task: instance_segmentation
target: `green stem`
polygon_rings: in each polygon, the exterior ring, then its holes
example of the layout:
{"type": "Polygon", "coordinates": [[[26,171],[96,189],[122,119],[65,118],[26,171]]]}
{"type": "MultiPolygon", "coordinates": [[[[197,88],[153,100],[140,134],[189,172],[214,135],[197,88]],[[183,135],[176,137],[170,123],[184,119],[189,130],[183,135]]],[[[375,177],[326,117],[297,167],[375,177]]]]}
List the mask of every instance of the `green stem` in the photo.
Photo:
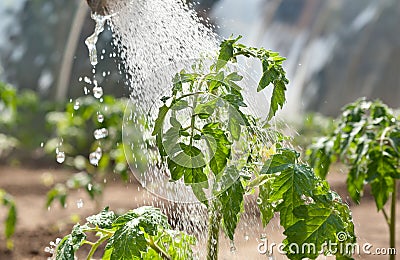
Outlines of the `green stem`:
{"type": "Polygon", "coordinates": [[[111,237],[109,236],[103,236],[105,237],[101,237],[98,241],[93,244],[91,249],[86,259],[89,260],[91,260],[94,254],[100,245],[105,241],[111,237]]]}
{"type": "Polygon", "coordinates": [[[151,248],[155,251],[157,252],[157,253],[162,259],[167,260],[171,260],[172,258],[161,248],[155,243],[152,237],[150,237],[148,243],[151,248]]]}
{"type": "Polygon", "coordinates": [[[194,97],[192,113],[191,122],[190,128],[191,128],[190,142],[190,146],[192,146],[194,137],[195,125],[196,119],[196,115],[194,115],[196,106],[197,106],[197,97],[194,97]]]}
{"type": "Polygon", "coordinates": [[[383,208],[382,207],[382,212],[387,223],[390,230],[391,223],[390,219],[385,209],[383,208]]]}
{"type": "Polygon", "coordinates": [[[219,206],[217,198],[214,198],[210,205],[209,214],[208,232],[207,251],[207,260],[216,260],[218,257],[218,253],[219,233],[220,226],[221,224],[222,216],[219,210],[219,206]]]}
{"type": "MultiPolygon", "coordinates": [[[[390,248],[394,249],[396,246],[396,207],[397,187],[397,182],[398,181],[394,180],[394,184],[393,189],[391,203],[391,208],[390,227],[390,248]]],[[[395,260],[396,257],[395,254],[391,254],[393,255],[390,255],[390,260],[395,260]]]]}

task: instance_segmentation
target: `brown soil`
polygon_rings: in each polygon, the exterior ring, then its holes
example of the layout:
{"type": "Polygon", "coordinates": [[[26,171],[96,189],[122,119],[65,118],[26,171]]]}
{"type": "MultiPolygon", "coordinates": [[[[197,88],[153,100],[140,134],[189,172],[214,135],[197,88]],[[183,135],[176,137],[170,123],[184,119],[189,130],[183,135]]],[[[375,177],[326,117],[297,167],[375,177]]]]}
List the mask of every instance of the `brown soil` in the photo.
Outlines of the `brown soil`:
{"type": "MultiPolygon", "coordinates": [[[[109,180],[101,203],[93,203],[83,191],[76,191],[71,193],[68,199],[68,209],[63,209],[56,203],[49,209],[45,208],[46,193],[50,189],[44,183],[51,181],[59,182],[67,179],[71,172],[66,170],[58,169],[28,169],[0,166],[0,188],[7,190],[16,200],[18,212],[18,222],[14,242],[15,246],[13,251],[6,251],[2,225],[0,229],[0,259],[22,260],[29,259],[45,259],[51,255],[43,250],[50,242],[62,237],[69,232],[74,223],[78,220],[78,215],[82,223],[86,216],[94,214],[106,205],[110,205],[112,210],[122,212],[151,202],[155,199],[133,181],[127,184],[109,180]],[[85,204],[82,208],[78,208],[77,203],[81,198],[85,204]]],[[[344,182],[345,176],[339,173],[335,173],[330,176],[329,181],[332,186],[351,205],[359,243],[369,243],[373,245],[373,250],[379,247],[388,248],[388,229],[381,213],[376,212],[373,199],[367,193],[360,206],[352,205],[347,195],[344,182]]],[[[278,219],[273,219],[271,224],[264,230],[257,219],[257,212],[250,212],[245,215],[239,225],[235,241],[235,252],[230,251],[231,246],[229,241],[223,238],[221,242],[220,259],[269,259],[264,255],[260,255],[257,250],[261,234],[266,234],[270,242],[280,243],[283,239],[282,230],[279,226],[278,219]]],[[[363,259],[388,259],[388,256],[368,255],[362,254],[356,258],[363,259]]],[[[253,208],[254,198],[247,197],[247,208],[253,208]]],[[[0,224],[4,218],[5,212],[4,208],[0,208],[0,224]]],[[[400,235],[400,212],[397,216],[398,228],[396,233],[400,235]]],[[[287,259],[276,253],[275,259],[287,259]]],[[[400,236],[396,247],[400,252],[400,236]]]]}

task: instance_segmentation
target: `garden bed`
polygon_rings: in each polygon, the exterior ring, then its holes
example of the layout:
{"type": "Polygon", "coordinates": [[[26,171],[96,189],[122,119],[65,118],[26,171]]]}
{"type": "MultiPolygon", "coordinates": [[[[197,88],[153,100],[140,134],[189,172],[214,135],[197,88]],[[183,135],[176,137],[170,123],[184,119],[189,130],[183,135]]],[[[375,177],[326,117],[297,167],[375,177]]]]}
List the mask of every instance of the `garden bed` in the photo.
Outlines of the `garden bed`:
{"type": "MultiPolygon", "coordinates": [[[[103,201],[98,205],[90,200],[85,192],[76,191],[71,193],[68,202],[67,210],[63,209],[55,202],[49,210],[45,208],[46,193],[49,189],[45,184],[46,182],[66,180],[72,172],[58,169],[28,169],[17,167],[10,167],[0,166],[0,186],[8,191],[16,200],[18,211],[18,222],[14,240],[15,246],[12,252],[5,250],[4,236],[0,237],[0,259],[11,259],[19,260],[44,259],[51,255],[44,251],[45,247],[49,246],[49,242],[70,232],[73,225],[78,219],[79,214],[83,223],[84,217],[98,212],[99,208],[109,205],[117,212],[122,212],[146,204],[152,200],[152,196],[138,186],[137,182],[133,178],[130,184],[125,184],[118,181],[109,180],[104,193],[103,201]],[[80,204],[76,202],[82,199],[83,207],[79,208],[80,204]]],[[[244,216],[239,225],[235,243],[237,249],[234,253],[230,252],[230,242],[225,239],[221,241],[220,259],[265,259],[265,256],[259,254],[257,250],[260,234],[265,233],[271,242],[280,243],[282,229],[279,226],[278,220],[274,219],[266,230],[262,229],[256,217],[250,212],[244,216]]],[[[359,206],[351,204],[359,244],[369,243],[376,247],[388,247],[388,229],[381,213],[376,212],[373,198],[367,195],[363,199],[363,203],[359,206]]],[[[328,179],[334,190],[338,191],[343,198],[348,198],[345,190],[345,176],[338,173],[332,173],[328,179]]],[[[363,253],[360,259],[387,259],[387,256],[367,256],[363,253]]],[[[256,200],[249,196],[246,203],[250,209],[256,200]]],[[[4,218],[4,211],[0,208],[0,217],[4,218]]],[[[286,259],[277,254],[276,259],[286,259]]],[[[396,217],[400,224],[400,214],[396,217]]],[[[399,226],[396,234],[400,234],[399,226]]],[[[396,246],[400,250],[400,243],[396,246]]]]}

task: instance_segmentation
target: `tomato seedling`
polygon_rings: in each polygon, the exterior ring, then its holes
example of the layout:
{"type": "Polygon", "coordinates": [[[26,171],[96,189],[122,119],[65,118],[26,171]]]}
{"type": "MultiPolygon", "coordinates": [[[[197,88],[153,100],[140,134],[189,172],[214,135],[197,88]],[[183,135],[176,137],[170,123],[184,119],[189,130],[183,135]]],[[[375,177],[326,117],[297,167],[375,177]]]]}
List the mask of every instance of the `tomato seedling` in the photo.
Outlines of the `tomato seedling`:
{"type": "Polygon", "coordinates": [[[63,238],[59,243],[56,249],[55,256],[55,260],[73,260],[76,252],[82,245],[89,245],[91,249],[88,254],[86,259],[90,260],[98,249],[103,243],[107,242],[102,259],[104,260],[123,259],[158,259],[169,260],[173,259],[182,260],[193,258],[193,253],[191,248],[194,244],[196,240],[191,236],[179,231],[172,230],[167,221],[167,217],[161,213],[159,209],[151,207],[145,206],[128,212],[119,216],[106,208],[98,214],[88,217],[87,221],[84,225],[76,224],[73,228],[71,233],[63,238]],[[87,236],[90,232],[98,236],[98,240],[94,242],[89,241],[87,236]]]}
{"type": "MultiPolygon", "coordinates": [[[[400,122],[389,108],[380,101],[371,102],[364,99],[361,99],[344,107],[341,117],[337,120],[337,124],[330,135],[321,138],[312,145],[308,151],[309,159],[319,177],[325,178],[328,173],[329,167],[332,163],[338,160],[344,163],[350,168],[347,177],[347,187],[349,194],[353,201],[359,204],[364,190],[365,185],[370,185],[372,194],[375,200],[377,210],[382,212],[389,228],[390,234],[390,247],[394,249],[396,245],[396,201],[398,181],[400,174],[399,168],[400,162],[400,122]],[[388,203],[390,197],[390,214],[384,206],[388,203]]],[[[395,259],[395,255],[390,255],[390,259],[395,259]]]]}
{"type": "MultiPolygon", "coordinates": [[[[284,147],[283,136],[269,126],[268,122],[285,103],[285,94],[288,82],[282,64],[285,59],[275,52],[246,46],[238,43],[239,37],[221,42],[218,58],[207,68],[202,61],[193,65],[190,72],[183,70],[174,77],[172,89],[169,96],[164,96],[153,130],[160,156],[169,171],[171,181],[183,180],[185,184],[191,186],[194,193],[209,209],[209,221],[207,259],[212,260],[217,259],[219,234],[221,227],[230,239],[234,239],[235,230],[243,208],[244,195],[258,189],[260,202],[259,206],[263,223],[267,225],[276,212],[280,214],[280,223],[285,229],[286,245],[311,243],[317,248],[321,248],[326,241],[342,244],[355,242],[354,229],[349,209],[335,192],[330,191],[328,184],[317,177],[307,165],[299,163],[299,155],[296,151],[284,147]],[[240,56],[247,58],[257,58],[261,63],[263,73],[257,87],[258,92],[268,87],[272,87],[272,95],[270,100],[269,113],[266,119],[257,118],[242,111],[249,105],[243,97],[244,89],[240,86],[243,79],[235,66],[240,56]],[[346,240],[340,241],[335,235],[341,232],[347,234],[346,240]],[[212,199],[208,198],[205,191],[211,188],[213,195],[212,199]],[[272,139],[275,143],[268,148],[267,139],[272,139]],[[246,147],[238,153],[238,147],[246,147]],[[210,179],[215,180],[210,188],[210,179]]],[[[318,257],[318,252],[293,252],[287,251],[290,259],[314,258],[318,257]]],[[[338,252],[334,253],[342,259],[350,258],[351,252],[338,252]]]]}

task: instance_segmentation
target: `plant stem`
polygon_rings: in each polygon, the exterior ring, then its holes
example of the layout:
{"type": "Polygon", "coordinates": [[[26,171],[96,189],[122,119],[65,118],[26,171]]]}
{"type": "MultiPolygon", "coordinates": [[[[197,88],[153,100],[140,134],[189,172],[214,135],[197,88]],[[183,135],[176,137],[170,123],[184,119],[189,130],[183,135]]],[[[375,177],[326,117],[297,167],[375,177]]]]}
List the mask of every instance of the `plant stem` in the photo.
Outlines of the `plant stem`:
{"type": "Polygon", "coordinates": [[[165,260],[171,260],[172,258],[161,248],[155,243],[152,237],[150,237],[148,243],[151,248],[156,251],[161,258],[165,260]]]}
{"type": "Polygon", "coordinates": [[[86,259],[89,260],[91,260],[98,247],[105,241],[111,237],[109,236],[104,236],[102,237],[98,240],[98,241],[93,244],[91,250],[90,250],[86,259]]]}
{"type": "Polygon", "coordinates": [[[382,208],[382,212],[389,228],[390,230],[391,223],[390,225],[391,222],[389,217],[385,209],[386,208],[382,208]]]}
{"type": "Polygon", "coordinates": [[[217,198],[214,198],[211,204],[209,211],[208,235],[207,248],[207,260],[216,260],[218,257],[219,232],[222,216],[219,210],[219,206],[217,198]]]}
{"type": "MultiPolygon", "coordinates": [[[[390,227],[390,248],[394,249],[396,246],[396,208],[397,186],[397,182],[398,181],[394,180],[394,184],[393,189],[391,201],[391,208],[390,227]]],[[[390,256],[390,260],[395,260],[396,257],[395,254],[391,254],[390,256]]]]}

